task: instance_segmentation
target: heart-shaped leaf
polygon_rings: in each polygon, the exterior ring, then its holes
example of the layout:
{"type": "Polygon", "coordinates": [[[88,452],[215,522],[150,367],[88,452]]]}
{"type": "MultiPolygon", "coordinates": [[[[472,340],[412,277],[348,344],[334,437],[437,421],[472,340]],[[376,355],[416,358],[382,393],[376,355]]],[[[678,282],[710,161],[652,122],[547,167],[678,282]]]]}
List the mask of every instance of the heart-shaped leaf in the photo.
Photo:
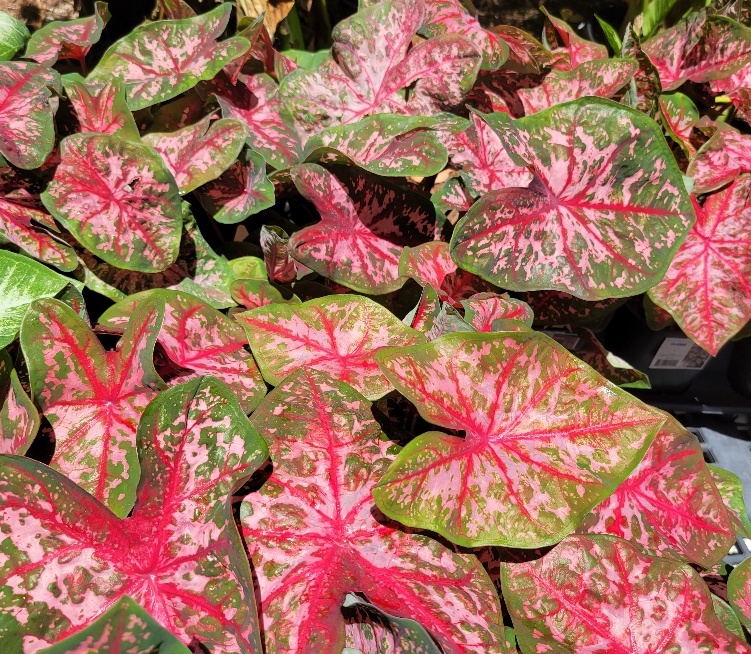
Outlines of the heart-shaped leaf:
{"type": "Polygon", "coordinates": [[[86,85],[83,79],[66,76],[63,81],[66,94],[72,105],[78,120],[78,131],[82,133],[91,132],[109,134],[115,134],[127,140],[140,141],[140,135],[132,114],[126,103],[124,87],[118,78],[111,79],[97,91],[91,91],[86,85]]]}
{"type": "Polygon", "coordinates": [[[0,281],[0,348],[4,348],[15,339],[28,307],[34,300],[54,297],[67,286],[70,280],[35,261],[27,257],[9,252],[5,250],[0,250],[0,268],[3,272],[3,277],[0,281]]]}
{"type": "Polygon", "coordinates": [[[481,55],[467,38],[452,34],[440,35],[412,46],[412,38],[425,22],[426,13],[423,0],[387,0],[366,8],[339,23],[332,32],[333,47],[331,57],[313,70],[298,69],[284,78],[280,90],[282,97],[306,132],[311,135],[330,125],[351,123],[369,115],[387,112],[410,115],[432,115],[442,110],[460,106],[475,79],[481,63],[481,55]],[[410,86],[409,100],[399,91],[410,86]]]}
{"type": "Polygon", "coordinates": [[[247,309],[252,309],[273,304],[277,304],[292,303],[296,304],[300,302],[298,296],[285,294],[274,284],[264,280],[256,279],[239,279],[232,283],[231,289],[232,297],[237,303],[242,305],[247,309]]]}
{"type": "Polygon", "coordinates": [[[618,536],[637,545],[646,553],[658,556],[670,556],[708,568],[717,564],[728,552],[735,539],[729,517],[703,458],[702,450],[696,438],[670,418],[658,434],[639,465],[611,496],[597,506],[578,528],[579,533],[598,533],[618,536]]]}
{"type": "Polygon", "coordinates": [[[551,15],[543,6],[541,9],[547,18],[544,35],[545,40],[554,55],[559,55],[555,59],[556,67],[563,69],[572,69],[583,63],[594,60],[607,59],[608,55],[606,47],[602,44],[589,41],[580,37],[567,22],[551,15]]]}
{"type": "Polygon", "coordinates": [[[405,533],[377,519],[372,496],[373,484],[392,460],[391,447],[371,413],[369,403],[345,384],[315,370],[303,369],[287,379],[264,400],[251,419],[254,426],[268,439],[274,470],[262,488],[244,499],[240,511],[243,535],[256,570],[267,654],[339,654],[344,644],[345,628],[341,607],[347,593],[359,592],[382,611],[419,621],[446,651],[471,653],[504,652],[500,608],[491,583],[475,556],[455,553],[429,537],[405,533]]]}
{"type": "Polygon", "coordinates": [[[190,650],[151,616],[137,603],[125,595],[86,628],[75,633],[54,645],[41,651],[40,654],[135,654],[141,652],[151,654],[190,654],[190,650]]]}
{"type": "Polygon", "coordinates": [[[672,256],[696,218],[676,162],[656,124],[643,114],[603,99],[594,98],[562,104],[527,118],[519,119],[504,129],[514,154],[526,160],[537,177],[529,189],[505,189],[483,196],[457,225],[451,243],[452,257],[462,267],[505,289],[516,290],[558,289],[585,299],[630,296],[647,290],[663,276],[672,256]]]}
{"type": "Polygon", "coordinates": [[[493,293],[480,293],[465,299],[461,303],[465,311],[465,319],[476,331],[481,332],[506,331],[508,327],[508,321],[518,321],[531,328],[534,317],[532,310],[526,303],[509,297],[505,294],[501,295],[493,293]]]}
{"type": "Polygon", "coordinates": [[[110,13],[107,7],[107,2],[95,2],[93,15],[78,19],[63,21],[54,21],[44,25],[32,33],[24,54],[25,59],[31,59],[42,65],[50,67],[61,59],[77,59],[85,70],[85,58],[91,47],[99,41],[104,27],[110,17],[110,13]]]}
{"type": "Polygon", "coordinates": [[[58,300],[44,299],[30,305],[21,329],[21,343],[27,363],[32,394],[42,413],[52,426],[56,445],[50,465],[62,472],[119,516],[126,516],[134,504],[138,479],[138,458],[136,450],[136,432],[141,414],[163,384],[153,367],[153,349],[164,311],[163,303],[144,304],[134,313],[115,351],[107,352],[82,319],[70,308],[58,300]]]}
{"type": "Polygon", "coordinates": [[[42,639],[55,642],[87,627],[123,596],[130,596],[147,610],[155,620],[186,644],[192,642],[214,654],[254,654],[262,651],[257,625],[252,578],[231,510],[230,495],[265,460],[268,450],[227,387],[212,378],[199,378],[163,392],[147,407],[138,430],[141,477],[138,500],[131,516],[121,520],[63,475],[35,461],[15,456],[1,457],[0,518],[3,551],[7,553],[0,577],[2,592],[0,603],[9,626],[0,635],[1,651],[12,651],[22,639],[42,639]]]}
{"type": "Polygon", "coordinates": [[[375,356],[388,380],[416,405],[422,416],[433,424],[467,433],[465,437],[430,431],[407,444],[374,490],[375,501],[385,514],[407,525],[433,530],[463,546],[496,545],[531,548],[555,543],[573,530],[594,506],[611,494],[636,465],[665,418],[607,382],[551,340],[534,332],[511,332],[500,334],[450,334],[430,344],[382,351],[375,356]]]}
{"type": "Polygon", "coordinates": [[[251,348],[265,378],[271,385],[277,385],[292,372],[303,366],[327,372],[335,378],[346,382],[369,399],[378,399],[393,388],[379,369],[374,356],[379,349],[390,346],[405,346],[424,342],[424,336],[405,325],[388,310],[366,297],[351,295],[335,295],[316,299],[300,304],[276,304],[255,309],[235,316],[245,328],[251,348]]]}
{"type": "Polygon", "coordinates": [[[715,614],[709,590],[697,573],[687,565],[671,559],[646,557],[635,545],[611,536],[571,536],[539,560],[528,563],[503,564],[502,571],[504,595],[522,651],[561,654],[572,652],[594,652],[667,654],[674,652],[711,652],[715,654],[749,654],[751,648],[724,627],[715,614]]]}
{"type": "Polygon", "coordinates": [[[751,175],[742,175],[730,186],[707,197],[703,206],[696,206],[697,221],[673,259],[663,280],[649,291],[650,299],[670,313],[684,332],[704,349],[713,355],[751,319],[751,175]]]}
{"type": "Polygon", "coordinates": [[[25,454],[37,434],[40,422],[39,415],[33,403],[24,391],[10,357],[4,350],[0,350],[0,454],[25,454]]]}
{"type": "Polygon", "coordinates": [[[569,71],[552,70],[544,79],[541,85],[531,88],[522,88],[517,91],[527,116],[558,104],[587,96],[610,98],[632,79],[638,68],[638,63],[633,59],[614,59],[597,60],[585,62],[569,71]]]}
{"type": "Polygon", "coordinates": [[[258,404],[266,393],[266,386],[252,356],[244,349],[247,342],[243,329],[233,320],[188,293],[160,289],[136,294],[105,311],[98,321],[105,326],[123,327],[140,306],[153,299],[164,301],[164,317],[158,336],[158,341],[171,361],[183,370],[169,380],[171,386],[202,375],[212,375],[225,383],[236,395],[245,413],[250,413],[258,404]]]}
{"type": "Polygon", "coordinates": [[[266,163],[262,155],[248,149],[220,176],[201,188],[198,193],[202,205],[217,222],[228,224],[241,222],[250,216],[274,205],[275,200],[273,183],[266,177],[266,163]]]}
{"type": "Polygon", "coordinates": [[[180,244],[182,217],[178,189],[173,177],[156,152],[142,144],[126,141],[116,136],[100,134],[77,134],[65,138],[61,145],[61,162],[42,199],[45,206],[73,235],[79,242],[109,264],[129,270],[148,272],[163,271],[175,262],[180,244]]]}
{"type": "Polygon", "coordinates": [[[690,139],[693,128],[700,118],[699,112],[696,106],[688,96],[678,92],[659,95],[659,101],[660,113],[668,135],[679,144],[689,156],[695,154],[695,149],[690,139]]]}
{"type": "Polygon", "coordinates": [[[32,169],[40,167],[52,151],[55,141],[55,133],[53,117],[57,107],[57,100],[52,98],[52,90],[59,94],[62,90],[60,75],[54,70],[34,63],[18,62],[2,62],[0,66],[0,96],[3,100],[0,104],[0,155],[4,156],[11,164],[23,169],[32,169]]]}
{"type": "Polygon", "coordinates": [[[289,242],[293,257],[311,269],[336,282],[360,292],[375,294],[387,293],[400,288],[406,280],[398,275],[399,259],[404,246],[416,245],[430,238],[435,227],[434,210],[430,202],[416,195],[352,168],[336,168],[337,176],[316,164],[305,164],[292,169],[292,178],[299,192],[314,204],[321,215],[322,222],[295,232],[289,242]]]}
{"type": "Polygon", "coordinates": [[[694,179],[694,192],[698,194],[717,190],[730,183],[741,174],[751,172],[751,136],[743,134],[729,126],[718,122],[716,131],[691,160],[686,173],[694,179]]]}
{"type": "Polygon", "coordinates": [[[225,3],[208,12],[191,18],[150,22],[135,28],[132,32],[109,48],[86,81],[93,85],[103,85],[113,77],[118,78],[124,83],[130,108],[135,111],[172,98],[192,88],[201,80],[212,79],[226,63],[242,55],[249,48],[249,43],[242,37],[233,37],[222,42],[215,41],[227,27],[232,7],[229,3],[225,3]]]}
{"type": "Polygon", "coordinates": [[[211,123],[211,116],[207,116],[200,121],[175,132],[163,133],[149,133],[143,137],[143,142],[160,154],[168,169],[173,175],[182,195],[218,177],[235,161],[243,146],[247,131],[243,122],[230,119],[220,119],[211,123]]]}

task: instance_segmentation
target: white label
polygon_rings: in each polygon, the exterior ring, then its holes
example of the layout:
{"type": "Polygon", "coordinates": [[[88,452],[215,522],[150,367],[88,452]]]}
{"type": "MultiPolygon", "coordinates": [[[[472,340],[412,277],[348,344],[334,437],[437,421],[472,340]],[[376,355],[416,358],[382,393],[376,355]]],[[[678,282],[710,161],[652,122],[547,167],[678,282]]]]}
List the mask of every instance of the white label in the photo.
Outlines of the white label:
{"type": "Polygon", "coordinates": [[[712,356],[687,338],[666,338],[661,345],[648,368],[653,369],[668,369],[699,370],[703,368],[712,356]]]}

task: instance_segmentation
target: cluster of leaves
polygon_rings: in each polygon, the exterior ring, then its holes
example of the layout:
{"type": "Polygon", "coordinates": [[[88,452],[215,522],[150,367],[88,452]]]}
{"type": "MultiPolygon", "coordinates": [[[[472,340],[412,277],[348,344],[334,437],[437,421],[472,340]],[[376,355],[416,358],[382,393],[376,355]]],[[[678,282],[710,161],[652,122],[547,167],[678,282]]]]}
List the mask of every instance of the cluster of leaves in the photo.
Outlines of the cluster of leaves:
{"type": "Polygon", "coordinates": [[[100,1],[93,16],[46,26],[29,37],[19,28],[0,46],[0,413],[0,649],[4,654],[109,652],[322,653],[699,652],[751,652],[743,628],[751,628],[751,564],[733,570],[724,594],[714,580],[736,535],[751,535],[738,479],[705,464],[698,441],[671,417],[640,402],[621,387],[645,385],[645,376],[611,357],[591,330],[628,298],[642,295],[654,320],[672,320],[713,355],[751,319],[751,135],[751,29],[740,3],[691,13],[647,39],[604,26],[613,54],[549,15],[542,42],[511,26],[483,29],[456,0],[363,0],[359,12],[334,27],[331,50],[311,56],[275,51],[261,17],[228,34],[231,4],[197,15],[180,0],[159,0],[160,15],[111,46],[89,73],[87,57],[110,16],[100,1]],[[575,329],[569,351],[538,329],[563,324],[575,329]]]}

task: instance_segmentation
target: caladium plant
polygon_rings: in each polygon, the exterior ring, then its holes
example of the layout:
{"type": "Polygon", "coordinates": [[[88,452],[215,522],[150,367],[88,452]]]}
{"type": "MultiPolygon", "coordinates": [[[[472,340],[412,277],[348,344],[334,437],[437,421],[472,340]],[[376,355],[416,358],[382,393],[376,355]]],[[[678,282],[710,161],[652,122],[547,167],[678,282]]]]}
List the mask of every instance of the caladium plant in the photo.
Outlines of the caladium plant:
{"type": "Polygon", "coordinates": [[[457,0],[368,0],[332,29],[330,51],[278,52],[262,20],[241,19],[229,3],[198,13],[181,0],[158,0],[156,19],[111,43],[106,3],[96,2],[93,15],[46,25],[0,61],[0,649],[7,654],[158,654],[495,654],[559,652],[751,652],[744,629],[751,625],[751,566],[719,567],[735,539],[751,533],[738,478],[707,466],[698,443],[674,418],[634,398],[626,388],[648,388],[647,376],[613,357],[598,341],[599,332],[622,304],[643,305],[651,326],[679,329],[713,355],[749,330],[751,265],[751,30],[739,5],[679,13],[653,10],[621,33],[606,29],[610,47],[584,39],[564,21],[547,13],[541,39],[514,26],[481,25],[457,0]]]}

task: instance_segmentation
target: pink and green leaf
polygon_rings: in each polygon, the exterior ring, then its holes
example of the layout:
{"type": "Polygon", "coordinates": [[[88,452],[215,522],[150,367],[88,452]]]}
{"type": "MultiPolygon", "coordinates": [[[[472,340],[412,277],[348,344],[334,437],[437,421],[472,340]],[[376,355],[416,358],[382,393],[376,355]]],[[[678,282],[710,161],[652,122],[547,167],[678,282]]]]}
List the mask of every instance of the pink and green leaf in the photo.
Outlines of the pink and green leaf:
{"type": "Polygon", "coordinates": [[[277,304],[258,308],[235,316],[244,327],[252,350],[265,379],[275,386],[296,370],[304,366],[326,372],[338,380],[346,382],[369,399],[378,399],[393,388],[379,368],[374,355],[381,348],[393,346],[401,347],[424,342],[422,334],[406,326],[392,313],[369,298],[352,295],[335,295],[316,299],[300,304],[277,304]]]}
{"type": "Polygon", "coordinates": [[[15,166],[24,169],[34,169],[40,167],[51,153],[55,144],[55,129],[53,120],[57,107],[57,99],[52,97],[52,91],[59,94],[62,90],[60,75],[54,70],[34,63],[22,62],[0,62],[0,154],[15,166]]]}
{"type": "Polygon", "coordinates": [[[111,327],[123,327],[140,306],[151,300],[164,301],[164,317],[157,339],[167,356],[181,371],[168,381],[171,386],[204,375],[211,375],[221,380],[234,392],[243,410],[248,414],[256,407],[266,393],[266,386],[252,356],[246,350],[247,341],[243,328],[233,320],[188,293],[161,289],[135,294],[105,311],[99,319],[100,324],[111,327]]]}
{"type": "Polygon", "coordinates": [[[418,331],[426,333],[432,329],[441,310],[442,304],[438,292],[429,284],[424,286],[417,305],[404,317],[403,322],[418,331]]]}
{"type": "Polygon", "coordinates": [[[738,476],[731,472],[715,465],[709,465],[708,467],[712,476],[712,480],[720,495],[726,508],[734,534],[747,538],[751,538],[751,523],[744,499],[742,482],[738,476]]]}
{"type": "Polygon", "coordinates": [[[57,642],[87,627],[122,597],[128,595],[185,644],[192,643],[215,654],[252,654],[262,651],[257,621],[251,572],[231,513],[231,491],[243,484],[267,456],[267,449],[228,388],[213,378],[199,378],[163,392],[147,407],[138,430],[141,477],[138,500],[131,516],[121,520],[65,476],[35,461],[15,456],[3,456],[0,484],[0,518],[4,564],[0,576],[3,609],[14,616],[15,630],[3,633],[0,645],[4,652],[25,638],[57,642]]]}
{"type": "Polygon", "coordinates": [[[101,134],[76,134],[64,139],[61,146],[61,161],[50,184],[41,198],[49,212],[66,227],[81,244],[109,264],[128,270],[144,272],[160,272],[172,265],[177,258],[182,228],[182,217],[178,189],[173,177],[156,152],[144,145],[126,141],[116,136],[101,134]]]}
{"type": "Polygon", "coordinates": [[[703,206],[696,205],[697,221],[673,259],[663,280],[649,291],[650,298],[658,305],[670,313],[684,332],[702,348],[714,355],[751,319],[751,175],[743,175],[726,188],[707,197],[703,206]]]}
{"type": "Polygon", "coordinates": [[[676,162],[655,122],[636,111],[605,100],[592,98],[564,104],[504,126],[503,136],[519,142],[509,153],[526,159],[536,178],[529,189],[513,188],[492,192],[479,199],[457,225],[451,243],[452,257],[462,267],[505,289],[516,290],[562,290],[586,300],[628,296],[650,289],[664,274],[672,257],[696,218],[676,162]]]}
{"type": "Polygon", "coordinates": [[[235,36],[221,42],[216,40],[224,31],[229,20],[232,5],[225,3],[208,12],[191,18],[150,22],[138,27],[109,48],[86,81],[94,85],[108,83],[114,76],[124,83],[129,107],[135,111],[172,98],[194,87],[199,81],[210,79],[216,75],[226,63],[242,55],[250,45],[244,38],[235,36]]]}
{"type": "Polygon", "coordinates": [[[189,192],[220,176],[236,160],[242,149],[247,133],[247,128],[241,121],[230,119],[220,119],[213,122],[208,115],[200,121],[174,132],[164,133],[149,133],[143,137],[143,142],[160,154],[166,166],[175,179],[181,194],[189,192]]]}
{"type": "Polygon", "coordinates": [[[38,411],[22,387],[16,371],[9,356],[5,350],[0,350],[0,453],[24,455],[36,436],[40,423],[38,411]]]}
{"type": "Polygon", "coordinates": [[[226,224],[238,223],[255,214],[274,205],[275,199],[273,183],[266,177],[266,163],[262,155],[247,148],[228,169],[216,179],[204,185],[197,193],[203,207],[218,222],[226,224]]]}
{"type": "Polygon", "coordinates": [[[732,571],[728,580],[728,598],[742,624],[748,629],[751,629],[751,559],[746,559],[732,571]]]}
{"type": "Polygon", "coordinates": [[[561,291],[537,291],[520,294],[521,299],[530,305],[534,313],[536,323],[545,326],[570,325],[592,329],[596,329],[604,324],[615,311],[627,300],[623,298],[611,298],[593,301],[583,300],[561,291]]]}
{"type": "Polygon", "coordinates": [[[115,78],[111,79],[97,91],[91,91],[86,85],[83,79],[66,76],[63,80],[65,92],[72,105],[78,120],[78,131],[82,133],[91,132],[109,134],[115,134],[127,140],[140,141],[140,135],[132,114],[126,103],[124,87],[119,79],[115,78]]]}
{"type": "Polygon", "coordinates": [[[406,280],[399,275],[399,258],[404,247],[415,245],[429,239],[435,228],[434,209],[429,201],[417,195],[352,168],[336,168],[337,176],[316,164],[305,164],[292,169],[292,178],[299,192],[315,205],[321,216],[321,222],[295,232],[290,239],[289,245],[293,257],[304,265],[334,281],[357,291],[372,294],[383,294],[399,289],[406,280]]]}
{"type": "Polygon", "coordinates": [[[466,299],[462,300],[461,304],[465,312],[465,319],[477,332],[485,332],[508,331],[510,326],[510,321],[517,321],[528,327],[532,326],[534,315],[529,305],[519,300],[511,298],[506,294],[500,294],[486,292],[476,294],[466,299]]]}
{"type": "Polygon", "coordinates": [[[73,310],[57,300],[45,299],[31,304],[21,329],[21,343],[27,363],[32,394],[44,417],[51,424],[56,445],[50,465],[63,473],[119,516],[126,516],[134,504],[138,479],[138,456],[136,450],[136,430],[145,407],[163,385],[153,366],[153,351],[165,307],[157,303],[144,304],[134,313],[115,351],[106,351],[86,324],[73,310]]]}
{"type": "Polygon", "coordinates": [[[504,595],[522,651],[531,653],[606,652],[613,654],[688,652],[711,652],[715,654],[749,654],[751,648],[725,628],[714,612],[710,591],[696,572],[686,564],[672,559],[647,556],[636,546],[614,536],[570,536],[540,559],[532,562],[502,564],[502,575],[504,595]]]}
{"type": "Polygon", "coordinates": [[[608,98],[612,97],[630,81],[638,69],[638,64],[635,60],[614,58],[602,60],[587,61],[570,70],[553,70],[545,77],[540,85],[532,88],[521,88],[517,92],[525,111],[525,115],[533,114],[558,104],[589,96],[608,98]]]}
{"type": "Polygon", "coordinates": [[[691,160],[686,173],[694,180],[694,194],[706,193],[720,189],[730,183],[741,174],[751,172],[751,136],[742,133],[723,123],[714,123],[717,129],[691,160]]]}
{"type": "Polygon", "coordinates": [[[660,113],[668,135],[682,147],[689,157],[695,153],[695,149],[691,141],[691,134],[700,117],[697,107],[689,97],[679,92],[663,94],[659,97],[660,113]]]}
{"type": "Polygon", "coordinates": [[[56,21],[43,25],[32,34],[25,51],[24,58],[33,60],[39,64],[50,67],[62,59],[74,59],[80,62],[85,72],[85,58],[92,46],[99,41],[104,27],[111,16],[106,2],[95,2],[93,15],[76,19],[64,21],[56,21]]]}
{"type": "Polygon", "coordinates": [[[579,36],[567,22],[551,15],[545,8],[540,7],[547,19],[545,33],[546,41],[551,45],[556,42],[560,43],[559,47],[551,48],[553,55],[566,55],[554,66],[563,69],[572,69],[586,62],[596,60],[604,60],[608,58],[607,48],[602,44],[586,40],[579,36]]]}
{"type": "Polygon", "coordinates": [[[257,577],[267,654],[339,654],[345,644],[345,623],[340,609],[348,593],[360,592],[377,608],[400,618],[409,618],[420,623],[446,651],[467,654],[505,652],[500,607],[490,579],[473,555],[455,553],[437,541],[397,529],[378,519],[372,496],[373,485],[393,459],[393,448],[372,416],[369,403],[346,384],[316,370],[302,369],[286,380],[268,396],[252,416],[252,423],[268,441],[274,471],[261,489],[245,498],[240,509],[242,530],[257,577]]]}
{"type": "Polygon", "coordinates": [[[273,304],[297,304],[301,301],[294,295],[290,296],[282,292],[275,284],[264,280],[256,279],[239,279],[232,283],[230,288],[232,296],[235,302],[245,307],[245,309],[253,309],[273,304]]]}
{"type": "Polygon", "coordinates": [[[709,568],[721,561],[735,541],[735,534],[721,497],[713,483],[712,476],[704,461],[701,448],[696,438],[672,419],[666,422],[638,466],[610,497],[596,507],[578,528],[578,534],[597,533],[618,536],[640,547],[645,553],[655,556],[667,556],[709,568]]]}
{"type": "Polygon", "coordinates": [[[273,225],[262,225],[260,232],[260,245],[263,252],[266,272],[270,280],[282,283],[292,282],[298,275],[298,264],[291,256],[289,252],[289,237],[283,228],[273,225]]]}
{"type": "Polygon", "coordinates": [[[613,492],[635,467],[665,418],[615,387],[545,336],[531,332],[509,332],[500,334],[451,334],[429,344],[381,351],[376,358],[389,381],[417,406],[423,418],[436,425],[466,433],[464,437],[432,431],[409,442],[373,491],[379,508],[388,516],[409,526],[433,530],[463,546],[497,545],[532,548],[554,543],[575,529],[589,511],[613,492]]]}

